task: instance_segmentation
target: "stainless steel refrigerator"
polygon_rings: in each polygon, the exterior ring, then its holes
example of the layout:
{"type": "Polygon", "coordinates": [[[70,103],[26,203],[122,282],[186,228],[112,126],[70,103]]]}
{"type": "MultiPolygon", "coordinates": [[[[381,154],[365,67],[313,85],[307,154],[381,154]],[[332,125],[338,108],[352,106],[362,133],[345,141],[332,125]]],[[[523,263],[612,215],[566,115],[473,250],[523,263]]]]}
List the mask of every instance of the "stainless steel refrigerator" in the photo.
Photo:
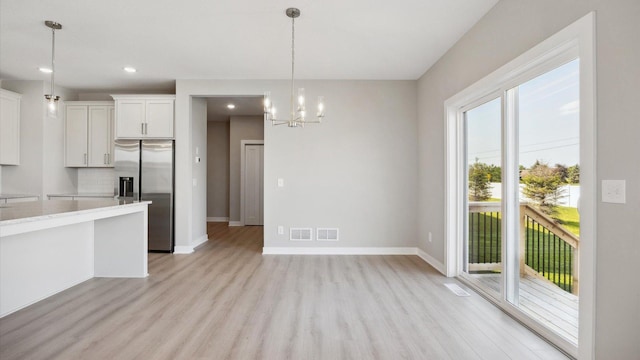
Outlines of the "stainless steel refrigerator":
{"type": "Polygon", "coordinates": [[[153,252],[173,252],[174,242],[174,175],[175,161],[173,140],[115,140],[114,165],[116,180],[116,194],[121,198],[152,201],[148,213],[148,251],[153,252]]]}

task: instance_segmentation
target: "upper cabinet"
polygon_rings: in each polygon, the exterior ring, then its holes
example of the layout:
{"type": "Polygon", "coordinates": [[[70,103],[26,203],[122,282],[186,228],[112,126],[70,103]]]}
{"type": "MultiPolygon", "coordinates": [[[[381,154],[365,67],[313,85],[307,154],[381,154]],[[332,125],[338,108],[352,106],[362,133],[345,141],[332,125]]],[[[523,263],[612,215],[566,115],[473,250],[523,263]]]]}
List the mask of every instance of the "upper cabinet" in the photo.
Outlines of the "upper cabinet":
{"type": "Polygon", "coordinates": [[[65,166],[70,167],[113,167],[114,125],[114,103],[109,101],[79,102],[67,101],[66,106],[65,117],[65,166]]]}
{"type": "Polygon", "coordinates": [[[19,165],[20,159],[20,105],[21,95],[7,90],[0,89],[0,165],[19,165]]]}
{"type": "Polygon", "coordinates": [[[174,138],[174,111],[175,95],[112,95],[115,101],[115,139],[147,139],[151,138],[168,139],[174,138]]]}

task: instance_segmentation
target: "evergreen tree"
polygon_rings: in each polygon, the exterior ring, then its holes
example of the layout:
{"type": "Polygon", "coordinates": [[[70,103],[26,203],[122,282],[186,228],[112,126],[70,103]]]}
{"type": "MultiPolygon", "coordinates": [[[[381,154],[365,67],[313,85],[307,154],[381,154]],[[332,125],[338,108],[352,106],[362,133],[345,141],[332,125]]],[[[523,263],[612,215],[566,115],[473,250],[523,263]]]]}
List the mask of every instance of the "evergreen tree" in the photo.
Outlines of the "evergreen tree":
{"type": "Polygon", "coordinates": [[[469,166],[469,200],[476,201],[483,201],[487,200],[491,197],[490,184],[491,177],[488,165],[477,161],[477,158],[475,163],[469,166]]]}
{"type": "Polygon", "coordinates": [[[546,164],[536,160],[536,163],[528,170],[522,172],[521,180],[525,185],[522,191],[525,196],[532,200],[533,204],[545,213],[550,215],[554,213],[557,202],[563,195],[560,188],[562,184],[562,181],[560,173],[546,164]]]}
{"type": "Polygon", "coordinates": [[[574,165],[567,168],[567,183],[572,184],[579,184],[580,182],[580,168],[578,164],[574,165]]]}

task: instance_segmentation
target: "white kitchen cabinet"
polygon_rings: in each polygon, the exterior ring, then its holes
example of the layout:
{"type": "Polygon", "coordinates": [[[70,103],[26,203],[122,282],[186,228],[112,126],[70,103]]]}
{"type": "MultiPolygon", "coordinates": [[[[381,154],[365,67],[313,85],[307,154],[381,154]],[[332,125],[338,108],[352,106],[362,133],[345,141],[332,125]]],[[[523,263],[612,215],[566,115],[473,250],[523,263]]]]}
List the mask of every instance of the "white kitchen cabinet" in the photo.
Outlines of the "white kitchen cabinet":
{"type": "Polygon", "coordinates": [[[116,110],[115,123],[116,139],[170,139],[174,138],[174,111],[175,95],[112,95],[115,101],[115,112],[116,110]]]}
{"type": "Polygon", "coordinates": [[[113,161],[114,107],[113,102],[66,102],[65,129],[65,166],[70,167],[113,167],[113,161]]]}
{"type": "Polygon", "coordinates": [[[20,107],[21,95],[4,89],[0,89],[0,165],[19,165],[20,161],[20,107]]]}

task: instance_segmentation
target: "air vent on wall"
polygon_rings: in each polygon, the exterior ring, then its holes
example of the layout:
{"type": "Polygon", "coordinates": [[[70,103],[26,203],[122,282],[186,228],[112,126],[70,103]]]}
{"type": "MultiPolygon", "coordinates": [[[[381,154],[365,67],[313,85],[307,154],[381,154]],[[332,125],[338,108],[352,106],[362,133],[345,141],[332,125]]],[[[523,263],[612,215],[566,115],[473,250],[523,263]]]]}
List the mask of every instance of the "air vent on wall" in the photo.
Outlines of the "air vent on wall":
{"type": "Polygon", "coordinates": [[[338,241],[339,239],[339,232],[338,228],[318,228],[317,231],[317,237],[316,237],[318,241],[338,241]]]}
{"type": "Polygon", "coordinates": [[[312,241],[312,228],[290,228],[290,241],[312,241]]]}

